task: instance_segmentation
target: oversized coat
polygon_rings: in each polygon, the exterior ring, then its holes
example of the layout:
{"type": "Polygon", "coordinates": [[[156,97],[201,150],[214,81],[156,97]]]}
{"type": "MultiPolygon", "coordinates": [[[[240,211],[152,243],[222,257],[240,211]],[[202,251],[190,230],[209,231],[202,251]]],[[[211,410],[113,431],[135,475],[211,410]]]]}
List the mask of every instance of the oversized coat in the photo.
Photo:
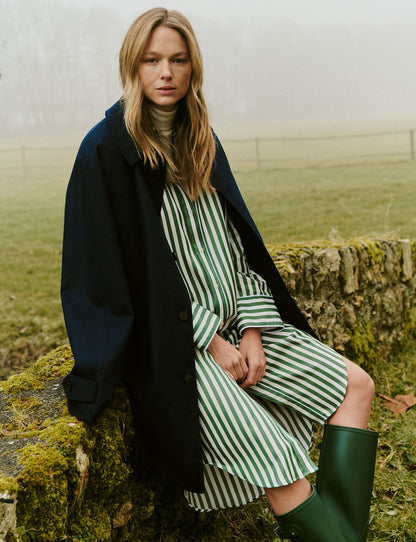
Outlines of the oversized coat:
{"type": "MultiPolygon", "coordinates": [[[[92,423],[112,397],[116,385],[122,380],[127,385],[134,414],[138,463],[163,480],[189,490],[203,492],[202,455],[197,403],[198,398],[195,372],[191,302],[160,223],[160,214],[165,178],[164,166],[154,171],[145,166],[124,124],[122,105],[118,102],[106,112],[105,118],[88,133],[80,147],[67,190],[63,247],[62,284],[61,294],[66,326],[75,361],[74,368],[63,382],[71,414],[88,423],[92,423]]],[[[212,184],[223,196],[232,218],[241,236],[250,266],[268,282],[283,320],[314,334],[290,296],[263,243],[238,189],[219,141],[211,179],[212,184]]]]}

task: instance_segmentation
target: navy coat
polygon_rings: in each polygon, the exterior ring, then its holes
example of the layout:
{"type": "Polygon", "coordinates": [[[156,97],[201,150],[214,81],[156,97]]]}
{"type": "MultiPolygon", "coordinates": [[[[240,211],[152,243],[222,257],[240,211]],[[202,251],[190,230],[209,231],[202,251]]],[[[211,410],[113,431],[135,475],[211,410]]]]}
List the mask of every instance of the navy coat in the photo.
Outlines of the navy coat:
{"type": "MultiPolygon", "coordinates": [[[[121,103],[117,103],[106,112],[105,118],[88,133],[80,147],[67,190],[64,233],[61,295],[67,331],[75,360],[74,368],[64,381],[70,413],[91,424],[112,397],[116,385],[123,380],[129,391],[135,422],[138,465],[165,481],[193,491],[203,492],[202,458],[195,375],[191,302],[160,223],[159,214],[162,200],[165,174],[163,166],[155,171],[145,167],[125,127],[121,103]]],[[[242,239],[250,266],[267,280],[283,319],[312,334],[311,329],[290,296],[267,251],[240,194],[219,141],[211,182],[223,196],[242,239]]]]}

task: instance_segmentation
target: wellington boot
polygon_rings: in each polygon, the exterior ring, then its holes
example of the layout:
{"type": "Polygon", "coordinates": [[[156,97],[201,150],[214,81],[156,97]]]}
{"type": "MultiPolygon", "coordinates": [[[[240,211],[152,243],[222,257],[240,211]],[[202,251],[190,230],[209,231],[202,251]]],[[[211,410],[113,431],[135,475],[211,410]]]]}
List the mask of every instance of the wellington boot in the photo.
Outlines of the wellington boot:
{"type": "Polygon", "coordinates": [[[275,533],[282,539],[287,539],[293,542],[345,542],[345,538],[342,535],[336,523],[324,505],[315,488],[312,488],[312,493],[305,501],[292,510],[284,514],[280,515],[274,514],[279,525],[275,533]]]}
{"type": "Polygon", "coordinates": [[[367,538],[369,512],[374,476],[378,433],[373,431],[333,425],[326,425],[321,448],[316,488],[325,505],[336,520],[347,542],[364,542],[367,538]]]}

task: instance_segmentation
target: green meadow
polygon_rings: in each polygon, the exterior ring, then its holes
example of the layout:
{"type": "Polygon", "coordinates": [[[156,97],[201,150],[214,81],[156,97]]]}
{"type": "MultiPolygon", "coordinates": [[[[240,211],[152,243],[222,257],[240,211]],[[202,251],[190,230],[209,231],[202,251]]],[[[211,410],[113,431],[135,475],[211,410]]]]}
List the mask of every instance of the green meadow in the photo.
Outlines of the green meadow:
{"type": "Polygon", "coordinates": [[[266,243],[291,243],[333,240],[345,242],[349,239],[362,236],[414,238],[416,234],[416,162],[407,162],[383,163],[320,167],[289,168],[236,174],[243,193],[266,243]]]}
{"type": "MultiPolygon", "coordinates": [[[[6,377],[66,340],[59,296],[61,245],[65,190],[76,151],[72,149],[0,150],[0,379],[6,377]]],[[[329,162],[311,159],[308,164],[301,160],[283,161],[281,167],[268,163],[265,170],[254,170],[236,159],[231,161],[241,190],[267,244],[346,242],[355,237],[398,238],[416,238],[416,161],[396,158],[384,161],[382,156],[376,160],[329,162]]],[[[398,418],[387,412],[378,396],[371,422],[373,428],[381,431],[379,462],[374,496],[373,519],[369,540],[382,542],[408,542],[416,540],[416,485],[414,473],[416,466],[415,421],[416,411],[412,410],[398,418]]],[[[250,542],[273,540],[264,534],[273,532],[264,504],[248,506],[246,521],[232,512],[224,514],[223,530],[210,540],[250,542]]],[[[381,361],[378,374],[374,375],[379,393],[393,397],[396,393],[415,394],[414,377],[416,370],[415,352],[410,352],[387,362],[381,361]]]]}
{"type": "Polygon", "coordinates": [[[25,363],[32,361],[52,347],[66,340],[59,298],[60,252],[65,186],[73,156],[55,152],[52,156],[55,161],[50,161],[38,151],[26,152],[26,168],[22,168],[20,151],[7,152],[3,150],[0,154],[1,165],[0,177],[0,376],[4,376],[25,363]]]}

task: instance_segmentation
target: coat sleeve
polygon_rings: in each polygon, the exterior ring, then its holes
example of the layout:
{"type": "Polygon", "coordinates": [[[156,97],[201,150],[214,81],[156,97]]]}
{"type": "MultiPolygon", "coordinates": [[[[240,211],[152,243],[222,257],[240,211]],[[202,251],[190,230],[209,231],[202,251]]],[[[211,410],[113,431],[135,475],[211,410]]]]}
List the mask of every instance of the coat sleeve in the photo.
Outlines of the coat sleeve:
{"type": "Polygon", "coordinates": [[[64,227],[61,292],[62,303],[68,335],[75,361],[74,368],[64,380],[63,385],[67,396],[69,412],[90,424],[110,399],[121,376],[126,354],[126,349],[133,322],[133,311],[126,281],[117,233],[104,173],[97,153],[85,154],[80,152],[77,157],[67,190],[64,227]]]}

